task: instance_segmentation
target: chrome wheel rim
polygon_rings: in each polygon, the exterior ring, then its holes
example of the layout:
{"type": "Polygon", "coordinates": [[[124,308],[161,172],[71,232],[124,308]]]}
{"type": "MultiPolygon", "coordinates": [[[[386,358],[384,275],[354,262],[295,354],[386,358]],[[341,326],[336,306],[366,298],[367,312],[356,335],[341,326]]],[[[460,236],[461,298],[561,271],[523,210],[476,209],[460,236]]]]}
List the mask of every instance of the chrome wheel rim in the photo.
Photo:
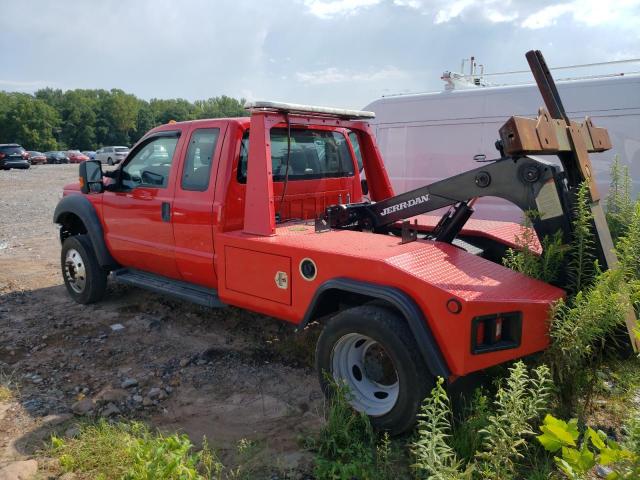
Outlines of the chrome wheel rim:
{"type": "Polygon", "coordinates": [[[349,388],[351,405],[357,410],[371,416],[381,416],[387,414],[396,404],[399,392],[399,384],[397,371],[391,359],[381,344],[367,336],[355,333],[351,333],[340,338],[333,348],[331,361],[333,378],[337,381],[345,383],[349,388]]]}
{"type": "Polygon", "coordinates": [[[64,269],[65,279],[74,292],[78,293],[82,293],[86,284],[86,273],[84,261],[82,257],[78,251],[74,249],[67,250],[65,257],[64,269]]]}

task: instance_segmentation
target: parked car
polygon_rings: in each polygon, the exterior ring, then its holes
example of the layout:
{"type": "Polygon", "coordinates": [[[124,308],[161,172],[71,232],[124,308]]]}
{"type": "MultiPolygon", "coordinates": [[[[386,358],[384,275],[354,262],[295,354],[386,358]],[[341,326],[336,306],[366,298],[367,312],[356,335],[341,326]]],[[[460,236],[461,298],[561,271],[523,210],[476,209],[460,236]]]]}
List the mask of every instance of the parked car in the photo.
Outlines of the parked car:
{"type": "Polygon", "coordinates": [[[64,151],[51,151],[45,153],[47,160],[47,164],[65,164],[69,163],[69,159],[64,151]]]}
{"type": "Polygon", "coordinates": [[[33,165],[45,164],[47,163],[47,159],[46,155],[40,152],[36,151],[28,151],[30,164],[33,165]]]}
{"type": "Polygon", "coordinates": [[[121,161],[125,159],[129,152],[129,147],[123,146],[109,146],[99,149],[96,153],[95,160],[112,165],[120,163],[121,161]]]}
{"type": "Polygon", "coordinates": [[[69,163],[80,163],[84,161],[89,160],[89,156],[85,155],[78,150],[69,150],[65,153],[69,159],[69,163]]]}
{"type": "Polygon", "coordinates": [[[14,144],[0,144],[0,170],[7,170],[12,168],[27,169],[30,167],[29,156],[25,149],[18,144],[12,143],[14,144]]]}
{"type": "Polygon", "coordinates": [[[83,154],[89,157],[90,160],[95,160],[96,154],[96,152],[94,151],[82,151],[83,154]]]}

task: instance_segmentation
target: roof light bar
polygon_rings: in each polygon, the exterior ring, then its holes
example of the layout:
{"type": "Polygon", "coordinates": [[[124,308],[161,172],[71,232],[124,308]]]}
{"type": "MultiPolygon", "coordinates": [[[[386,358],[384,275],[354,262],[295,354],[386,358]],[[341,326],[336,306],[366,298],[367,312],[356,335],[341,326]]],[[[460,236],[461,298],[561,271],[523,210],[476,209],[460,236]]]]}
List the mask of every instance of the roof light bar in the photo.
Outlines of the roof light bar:
{"type": "Polygon", "coordinates": [[[244,109],[250,110],[262,110],[275,111],[284,113],[307,114],[313,114],[326,116],[337,117],[344,119],[370,119],[375,118],[375,112],[334,108],[330,107],[314,106],[297,104],[280,102],[264,101],[254,101],[245,103],[244,109]]]}

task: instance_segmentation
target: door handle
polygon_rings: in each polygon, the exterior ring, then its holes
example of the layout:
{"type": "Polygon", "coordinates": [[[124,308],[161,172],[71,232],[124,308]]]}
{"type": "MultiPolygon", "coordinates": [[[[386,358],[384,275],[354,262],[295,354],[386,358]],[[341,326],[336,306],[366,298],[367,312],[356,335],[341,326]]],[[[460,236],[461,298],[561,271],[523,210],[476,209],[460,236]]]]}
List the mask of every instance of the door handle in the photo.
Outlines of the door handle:
{"type": "Polygon", "coordinates": [[[162,221],[166,222],[170,222],[171,218],[171,210],[170,203],[168,202],[162,202],[161,209],[161,215],[162,221]]]}

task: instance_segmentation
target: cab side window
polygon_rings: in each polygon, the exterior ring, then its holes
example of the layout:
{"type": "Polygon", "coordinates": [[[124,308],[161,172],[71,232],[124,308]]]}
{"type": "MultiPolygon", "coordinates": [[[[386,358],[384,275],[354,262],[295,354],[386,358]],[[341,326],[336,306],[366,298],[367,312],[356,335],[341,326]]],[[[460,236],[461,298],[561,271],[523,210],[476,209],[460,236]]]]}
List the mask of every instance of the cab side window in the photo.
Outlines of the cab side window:
{"type": "Polygon", "coordinates": [[[204,191],[208,189],[210,178],[214,154],[220,131],[217,127],[210,129],[201,129],[195,130],[191,136],[186,158],[185,159],[181,185],[183,190],[204,191]]]}
{"type": "Polygon", "coordinates": [[[178,140],[178,136],[173,137],[160,137],[153,139],[147,143],[139,150],[133,156],[122,169],[121,176],[123,186],[132,189],[141,186],[159,188],[166,188],[168,184],[169,176],[174,154],[178,140]]]}

